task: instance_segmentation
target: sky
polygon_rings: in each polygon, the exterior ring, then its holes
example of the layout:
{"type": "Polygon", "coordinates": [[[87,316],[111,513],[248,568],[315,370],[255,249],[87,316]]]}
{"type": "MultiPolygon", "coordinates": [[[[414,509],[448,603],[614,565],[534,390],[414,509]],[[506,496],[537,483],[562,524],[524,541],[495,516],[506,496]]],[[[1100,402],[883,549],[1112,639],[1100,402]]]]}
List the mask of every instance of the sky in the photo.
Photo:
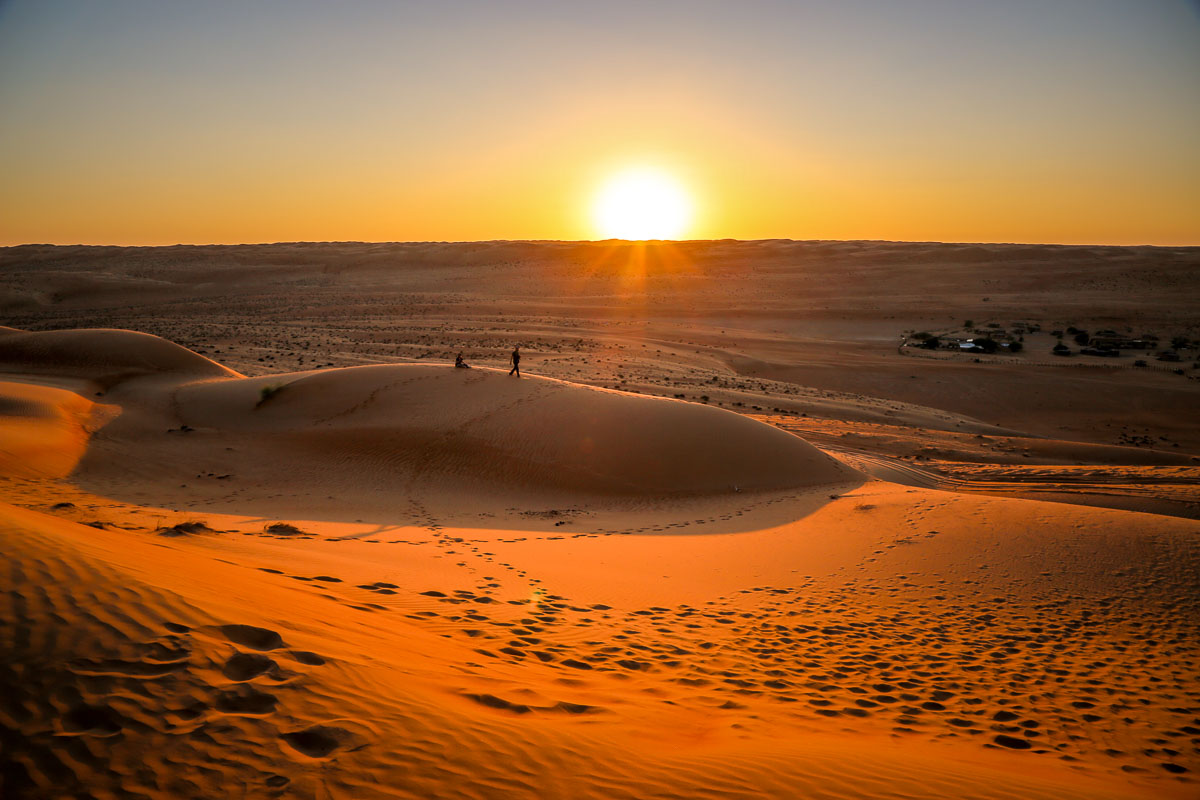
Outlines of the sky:
{"type": "Polygon", "coordinates": [[[592,209],[599,187],[620,171],[644,166],[670,176],[689,196],[693,215],[680,238],[881,239],[927,241],[1200,244],[1200,3],[1178,0],[888,0],[512,2],[405,2],[0,0],[0,245],[27,243],[155,244],[296,241],[409,241],[603,238],[592,209]]]}

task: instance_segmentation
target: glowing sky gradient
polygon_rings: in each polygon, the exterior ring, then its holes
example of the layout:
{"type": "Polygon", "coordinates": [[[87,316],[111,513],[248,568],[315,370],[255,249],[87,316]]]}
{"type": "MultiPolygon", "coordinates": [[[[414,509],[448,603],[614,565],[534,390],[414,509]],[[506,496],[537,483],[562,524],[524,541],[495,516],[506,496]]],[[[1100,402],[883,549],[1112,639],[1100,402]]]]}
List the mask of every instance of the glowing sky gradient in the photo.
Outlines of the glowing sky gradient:
{"type": "Polygon", "coordinates": [[[1200,244],[1200,14],[1184,0],[841,0],[837,2],[360,2],[0,0],[0,245],[31,242],[141,244],[326,240],[597,239],[590,206],[597,187],[622,168],[645,165],[669,172],[691,191],[695,211],[688,238],[786,238],[1200,244]]]}

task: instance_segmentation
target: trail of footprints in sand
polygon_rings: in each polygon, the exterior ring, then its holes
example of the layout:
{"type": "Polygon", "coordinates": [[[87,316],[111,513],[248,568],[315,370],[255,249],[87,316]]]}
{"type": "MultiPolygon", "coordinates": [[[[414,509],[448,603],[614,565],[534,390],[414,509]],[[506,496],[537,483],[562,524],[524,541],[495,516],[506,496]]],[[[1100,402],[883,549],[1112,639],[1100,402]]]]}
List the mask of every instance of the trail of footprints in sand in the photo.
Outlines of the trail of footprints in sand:
{"type": "MultiPolygon", "coordinates": [[[[325,659],[315,653],[288,648],[278,632],[250,625],[231,624],[193,629],[181,624],[167,623],[167,635],[139,645],[140,657],[125,659],[77,659],[68,666],[80,688],[68,691],[61,717],[64,734],[92,738],[122,736],[126,730],[143,735],[153,732],[167,736],[166,749],[213,746],[238,746],[239,758],[257,770],[260,784],[268,793],[285,792],[291,779],[277,771],[279,754],[309,762],[335,758],[340,751],[359,749],[369,743],[369,731],[352,729],[350,722],[326,723],[308,721],[286,714],[286,692],[302,684],[308,671],[325,664],[325,659]],[[247,741],[280,742],[278,749],[245,747],[247,741]]],[[[198,789],[181,778],[166,789],[192,796],[198,789]]]]}
{"type": "MultiPolygon", "coordinates": [[[[600,714],[616,710],[571,700],[570,690],[619,685],[662,702],[729,714],[734,728],[751,725],[758,703],[782,704],[798,728],[888,731],[894,735],[957,739],[1076,762],[1111,763],[1114,770],[1188,780],[1200,754],[1199,610],[1164,609],[1161,615],[1127,613],[1115,597],[1091,604],[1080,597],[1045,597],[1027,606],[946,583],[946,592],[924,600],[905,599],[918,574],[900,576],[900,584],[852,576],[848,565],[842,588],[820,587],[810,578],[788,587],[758,587],[700,604],[621,611],[603,603],[583,605],[540,587],[540,581],[495,555],[494,541],[450,536],[424,504],[410,495],[410,518],[429,534],[424,540],[389,540],[397,544],[434,545],[475,578],[475,589],[419,590],[383,580],[350,587],[332,575],[282,576],[321,587],[321,594],[366,612],[401,611],[413,622],[470,644],[482,661],[461,665],[486,680],[491,673],[484,663],[500,661],[524,669],[552,672],[567,696],[539,706],[486,692],[461,692],[464,697],[493,712],[519,715],[543,713],[600,714]],[[534,588],[530,598],[502,599],[505,573],[534,588]],[[380,602],[362,602],[355,590],[370,593],[380,602]]],[[[221,713],[267,714],[274,705],[258,688],[240,688],[218,695],[212,706],[221,713]]],[[[874,556],[939,535],[921,524],[938,503],[918,503],[903,520],[911,533],[882,543],[874,556]]],[[[305,756],[322,757],[341,746],[338,734],[301,729],[284,735],[291,748],[305,756]]],[[[594,529],[570,537],[665,531],[739,517],[760,503],[720,515],[632,529],[594,529]]],[[[259,652],[235,654],[225,666],[226,678],[273,676],[259,652]]],[[[856,508],[869,514],[870,502],[856,508]]]]}
{"type": "Polygon", "coordinates": [[[317,419],[313,421],[313,425],[321,425],[356,413],[375,403],[380,395],[398,386],[410,386],[440,379],[445,376],[434,374],[418,377],[406,377],[402,379],[389,382],[379,386],[370,391],[367,396],[357,403],[342,410],[317,419]]]}
{"type": "MultiPolygon", "coordinates": [[[[818,588],[811,579],[791,587],[759,587],[742,592],[756,600],[749,611],[744,598],[723,597],[701,604],[619,611],[606,604],[580,605],[540,587],[540,582],[486,548],[491,542],[450,536],[428,510],[414,498],[411,514],[448,556],[482,558],[483,567],[457,561],[478,577],[475,590],[413,590],[384,581],[356,585],[384,602],[354,604],[364,611],[403,609],[409,619],[448,636],[470,641],[481,658],[559,672],[561,686],[586,686],[589,681],[616,680],[669,704],[690,705],[750,716],[756,703],[782,703],[799,725],[833,725],[854,730],[883,727],[895,735],[970,739],[986,746],[1054,756],[1069,762],[1105,760],[1128,774],[1154,769],[1186,781],[1200,753],[1199,613],[1167,608],[1161,616],[1131,616],[1111,597],[1091,608],[1081,597],[1048,597],[1022,607],[1003,597],[960,596],[946,580],[946,593],[925,602],[902,599],[918,576],[903,575],[898,585],[848,575],[842,589],[818,588]],[[532,598],[500,600],[502,581],[487,568],[496,567],[534,586],[532,598]]],[[[565,700],[540,707],[486,693],[466,693],[468,699],[504,713],[556,712],[599,713],[606,709],[565,700]]],[[[920,524],[936,503],[918,503],[904,520],[912,532],[883,544],[877,554],[939,535],[920,524]]],[[[715,517],[651,526],[637,532],[663,530],[734,518],[750,507],[715,517]]],[[[635,531],[595,529],[575,536],[626,535],[635,531]]],[[[488,670],[477,663],[464,665],[486,678],[488,670]]]]}
{"type": "MultiPolygon", "coordinates": [[[[497,557],[486,540],[450,536],[422,503],[413,498],[410,512],[436,545],[478,578],[476,590],[418,592],[384,581],[357,585],[381,601],[350,603],[364,612],[406,609],[411,620],[473,643],[480,657],[560,672],[564,687],[591,679],[636,680],[636,690],[660,697],[663,702],[748,713],[756,702],[786,703],[799,724],[822,721],[842,727],[886,726],[897,735],[970,738],[982,744],[1095,762],[1098,754],[1126,773],[1151,768],[1186,779],[1200,752],[1200,697],[1197,692],[1196,609],[1164,609],[1161,616],[1127,617],[1117,602],[1101,601],[1098,613],[1069,598],[1046,598],[1039,604],[1019,608],[1002,596],[965,602],[951,594],[934,596],[932,605],[896,606],[898,596],[914,584],[877,585],[865,578],[848,578],[844,590],[817,593],[809,581],[794,587],[746,590],[763,600],[755,611],[741,610],[722,597],[700,606],[657,607],[622,613],[603,604],[577,606],[563,596],[536,589],[532,599],[498,601],[503,571],[536,586],[540,582],[497,557]],[[885,597],[890,613],[871,613],[870,601],[885,597]]],[[[226,714],[268,713],[273,704],[259,689],[227,689],[204,706],[226,714]]],[[[592,714],[603,709],[566,700],[539,707],[488,694],[466,695],[483,706],[505,712],[561,711],[592,714]]],[[[939,534],[920,525],[935,503],[918,503],[904,520],[911,533],[881,545],[874,555],[939,534]]],[[[161,660],[144,666],[106,665],[150,680],[176,672],[178,661],[161,660]]],[[[650,526],[635,532],[665,531],[739,516],[750,507],[715,517],[650,526]]],[[[227,668],[233,677],[263,661],[251,653],[236,655],[227,668]]],[[[286,576],[332,590],[342,581],[333,575],[286,576]]],[[[104,724],[104,713],[83,707],[67,719],[104,724]]],[[[635,529],[595,530],[570,536],[629,535],[635,529]]],[[[322,750],[302,735],[297,752],[322,750]]],[[[159,653],[173,653],[168,641],[159,653]]]]}
{"type": "MultiPolygon", "coordinates": [[[[1153,767],[1184,780],[1200,752],[1200,693],[1197,689],[1195,631],[1181,636],[1179,611],[1159,617],[1129,617],[1109,598],[1090,611],[1080,597],[1054,597],[1020,608],[1003,596],[969,599],[934,594],[929,603],[899,599],[914,583],[878,584],[867,578],[848,578],[843,589],[818,589],[810,578],[793,587],[760,587],[743,591],[755,601],[748,611],[745,598],[722,597],[702,604],[620,611],[606,604],[581,605],[538,587],[530,599],[497,599],[503,584],[491,574],[479,576],[476,589],[414,591],[383,580],[357,588],[387,597],[387,604],[357,604],[363,610],[405,609],[409,619],[448,636],[469,640],[480,657],[559,673],[563,687],[584,687],[595,681],[617,680],[668,703],[750,715],[756,703],[785,703],[798,725],[833,725],[853,730],[883,726],[895,735],[971,739],[987,747],[1028,751],[1069,761],[1109,759],[1115,768],[1133,774],[1153,767]],[[886,614],[871,610],[876,597],[886,599],[886,614]]],[[[484,541],[449,536],[427,509],[414,499],[412,513],[450,556],[468,552],[537,585],[516,567],[496,560],[484,541]]],[[[464,693],[467,698],[498,712],[524,714],[532,712],[601,713],[605,708],[563,700],[541,707],[487,693],[464,693]]],[[[919,526],[931,505],[916,507],[906,521],[915,532],[885,545],[885,550],[939,534],[919,526]]],[[[651,527],[662,530],[711,520],[696,520],[651,527]]],[[[483,678],[489,673],[482,663],[467,663],[483,678]]],[[[594,531],[585,535],[622,535],[622,531],[594,531]]]]}
{"type": "MultiPolygon", "coordinates": [[[[751,715],[757,703],[785,704],[798,726],[890,730],[894,735],[970,739],[983,745],[1058,757],[1069,762],[1105,760],[1128,774],[1154,769],[1185,780],[1200,751],[1200,698],[1196,631],[1180,631],[1181,609],[1165,610],[1162,616],[1132,616],[1110,598],[1091,606],[1080,597],[1048,597],[1021,607],[1000,596],[968,598],[935,595],[928,601],[904,601],[897,596],[913,585],[906,574],[899,585],[851,577],[841,589],[818,589],[810,578],[793,587],[758,587],[700,604],[621,611],[602,603],[578,606],[565,597],[536,587],[531,599],[498,599],[503,584],[486,574],[473,589],[414,591],[383,580],[355,587],[388,598],[389,605],[358,605],[364,610],[405,609],[407,618],[447,636],[469,641],[480,658],[556,672],[563,687],[582,687],[612,679],[667,703],[751,715]],[[886,599],[886,612],[873,611],[874,599],[886,599]]],[[[487,693],[464,693],[466,698],[503,713],[557,712],[600,713],[607,709],[564,699],[541,707],[487,693]]],[[[490,672],[481,661],[463,665],[485,679],[490,672]]]]}
{"type": "MultiPolygon", "coordinates": [[[[759,600],[754,611],[731,608],[727,597],[696,606],[657,607],[622,613],[604,604],[578,606],[556,593],[506,604],[529,607],[514,616],[482,592],[428,590],[419,595],[463,609],[450,612],[422,610],[408,616],[480,643],[480,656],[560,670],[567,676],[602,675],[618,679],[649,678],[639,688],[668,702],[737,710],[755,702],[790,703],[797,719],[824,720],[854,729],[869,719],[887,725],[895,734],[975,739],[985,746],[1034,751],[1074,762],[1099,750],[1125,773],[1142,771],[1136,762],[1154,762],[1167,774],[1183,774],[1200,753],[1200,693],[1197,689],[1195,637],[1180,637],[1153,618],[1127,618],[1106,603],[1100,615],[1073,603],[1078,598],[1050,599],[1027,608],[1008,608],[1006,598],[995,597],[931,608],[921,604],[872,614],[863,599],[896,591],[867,581],[852,581],[846,588],[813,596],[808,582],[792,589],[763,587],[743,591],[759,600]],[[1162,674],[1153,665],[1176,665],[1162,674]],[[687,690],[670,692],[670,683],[687,690]]],[[[508,709],[497,697],[484,704],[508,709]]]]}
{"type": "MultiPolygon", "coordinates": [[[[530,577],[525,570],[500,558],[497,553],[485,548],[496,544],[525,542],[532,537],[526,536],[492,539],[470,539],[449,535],[426,506],[410,493],[409,498],[409,517],[421,528],[429,533],[433,544],[443,549],[445,555],[457,557],[456,565],[476,575],[481,569],[462,559],[472,557],[480,559],[485,570],[499,569],[534,584],[540,583],[539,579],[530,577]]],[[[786,502],[789,498],[781,496],[752,502],[741,508],[708,517],[647,526],[613,529],[594,527],[582,532],[566,532],[562,535],[548,535],[536,537],[549,541],[584,538],[598,538],[606,536],[667,532],[692,526],[731,521],[758,507],[764,507],[786,502]]],[[[532,514],[536,516],[566,516],[555,525],[571,524],[571,512],[522,512],[514,508],[510,512],[532,514]]],[[[398,540],[386,540],[390,544],[422,545],[424,541],[398,540]]],[[[391,593],[395,586],[383,586],[383,593],[391,593]]],[[[367,608],[381,608],[376,604],[367,604],[367,608]]],[[[367,584],[358,587],[376,591],[367,584]]],[[[321,580],[320,576],[301,580],[321,580]]],[[[488,584],[489,588],[497,587],[501,584],[488,584]]],[[[489,575],[485,580],[494,581],[489,575]]]]}

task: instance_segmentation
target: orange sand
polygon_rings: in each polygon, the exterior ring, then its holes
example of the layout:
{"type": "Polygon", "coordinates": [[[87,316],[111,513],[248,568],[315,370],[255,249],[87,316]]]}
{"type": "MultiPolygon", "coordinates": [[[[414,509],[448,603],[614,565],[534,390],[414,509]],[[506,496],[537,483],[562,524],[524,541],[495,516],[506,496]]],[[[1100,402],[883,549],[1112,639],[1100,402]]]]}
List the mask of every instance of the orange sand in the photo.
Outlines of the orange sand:
{"type": "Polygon", "coordinates": [[[764,406],[749,416],[695,402],[621,392],[571,381],[425,363],[300,370],[247,377],[164,339],[118,330],[27,332],[0,330],[0,515],[6,582],[0,613],[0,751],[4,796],[704,798],[1080,798],[1195,797],[1200,759],[1200,523],[1194,519],[1198,476],[1189,447],[1156,453],[1084,439],[1036,437],[941,409],[860,395],[812,395],[805,417],[764,406]]]}

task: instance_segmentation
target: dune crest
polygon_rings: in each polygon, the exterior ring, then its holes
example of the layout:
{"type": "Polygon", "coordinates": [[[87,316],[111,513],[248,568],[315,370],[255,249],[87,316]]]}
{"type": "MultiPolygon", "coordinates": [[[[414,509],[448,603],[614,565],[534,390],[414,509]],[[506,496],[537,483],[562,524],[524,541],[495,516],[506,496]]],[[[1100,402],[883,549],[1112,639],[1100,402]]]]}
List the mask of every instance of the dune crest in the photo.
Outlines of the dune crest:
{"type": "Polygon", "coordinates": [[[0,329],[0,369],[7,372],[25,372],[95,380],[104,385],[129,378],[147,375],[168,375],[181,378],[239,377],[238,373],[168,340],[149,334],[117,329],[86,329],[43,331],[21,331],[14,329],[0,329]]]}
{"type": "Polygon", "coordinates": [[[63,478],[71,473],[85,453],[90,435],[119,413],[116,407],[95,403],[74,392],[61,388],[6,381],[0,381],[0,466],[0,474],[24,477],[63,478]]]}

